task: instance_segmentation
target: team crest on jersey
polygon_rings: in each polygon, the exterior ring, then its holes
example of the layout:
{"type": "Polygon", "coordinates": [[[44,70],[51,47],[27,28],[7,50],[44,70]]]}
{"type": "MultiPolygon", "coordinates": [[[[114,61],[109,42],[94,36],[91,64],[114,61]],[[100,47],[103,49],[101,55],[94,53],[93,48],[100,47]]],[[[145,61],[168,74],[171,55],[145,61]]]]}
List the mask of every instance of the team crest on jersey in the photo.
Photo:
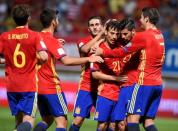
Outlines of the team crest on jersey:
{"type": "Polygon", "coordinates": [[[79,108],[81,107],[77,107],[75,110],[76,115],[77,114],[80,114],[81,109],[79,108]]]}
{"type": "Polygon", "coordinates": [[[95,112],[95,118],[98,118],[99,114],[99,112],[95,112]]]}

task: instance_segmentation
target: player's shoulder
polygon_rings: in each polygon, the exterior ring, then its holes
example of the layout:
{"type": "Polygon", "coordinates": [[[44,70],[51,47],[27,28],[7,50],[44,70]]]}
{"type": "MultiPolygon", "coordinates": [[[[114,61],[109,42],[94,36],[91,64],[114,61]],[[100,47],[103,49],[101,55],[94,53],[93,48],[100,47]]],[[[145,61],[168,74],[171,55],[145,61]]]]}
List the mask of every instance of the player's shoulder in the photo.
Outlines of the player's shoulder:
{"type": "Polygon", "coordinates": [[[92,40],[92,36],[88,35],[90,36],[83,37],[78,40],[77,44],[79,47],[80,48],[91,40],[92,40]]]}
{"type": "Polygon", "coordinates": [[[52,46],[57,46],[62,47],[62,45],[58,40],[58,39],[54,37],[51,33],[47,32],[40,32],[40,35],[46,44],[51,47],[52,46]],[[54,44],[51,44],[52,43],[54,44]]]}
{"type": "Polygon", "coordinates": [[[107,47],[105,43],[103,42],[98,46],[103,49],[107,49],[107,47]]]}
{"type": "Polygon", "coordinates": [[[82,42],[85,43],[90,42],[88,41],[92,40],[92,36],[88,35],[88,36],[83,37],[78,40],[78,43],[82,42]]]}
{"type": "Polygon", "coordinates": [[[146,31],[145,36],[146,38],[150,40],[159,39],[163,39],[163,35],[161,31],[157,29],[150,29],[146,31]]]}
{"type": "Polygon", "coordinates": [[[11,29],[11,30],[3,32],[0,36],[1,39],[8,39],[11,34],[15,34],[15,29],[11,29]]]}
{"type": "Polygon", "coordinates": [[[36,37],[40,37],[40,36],[39,32],[31,30],[32,29],[28,29],[27,32],[32,36],[36,37]]]}
{"type": "Polygon", "coordinates": [[[145,31],[141,31],[143,32],[136,32],[132,40],[133,41],[138,41],[136,42],[140,41],[144,41],[148,38],[149,34],[145,31]]]}
{"type": "Polygon", "coordinates": [[[55,37],[54,39],[54,37],[51,33],[47,32],[39,32],[39,35],[44,39],[50,41],[56,42],[57,41],[55,37]]]}
{"type": "Polygon", "coordinates": [[[141,37],[145,38],[153,36],[155,33],[158,34],[162,34],[160,30],[156,29],[149,29],[141,32],[137,32],[137,37],[141,37]]]}
{"type": "Polygon", "coordinates": [[[153,30],[149,30],[150,35],[158,35],[163,38],[163,34],[162,34],[161,30],[157,29],[151,29],[153,30]]]}
{"type": "Polygon", "coordinates": [[[1,39],[8,35],[10,33],[7,31],[5,32],[3,32],[0,36],[1,39]]]}
{"type": "Polygon", "coordinates": [[[140,38],[138,37],[143,38],[147,35],[148,35],[148,32],[146,31],[142,31],[140,32],[136,32],[135,37],[137,37],[140,38]]]}

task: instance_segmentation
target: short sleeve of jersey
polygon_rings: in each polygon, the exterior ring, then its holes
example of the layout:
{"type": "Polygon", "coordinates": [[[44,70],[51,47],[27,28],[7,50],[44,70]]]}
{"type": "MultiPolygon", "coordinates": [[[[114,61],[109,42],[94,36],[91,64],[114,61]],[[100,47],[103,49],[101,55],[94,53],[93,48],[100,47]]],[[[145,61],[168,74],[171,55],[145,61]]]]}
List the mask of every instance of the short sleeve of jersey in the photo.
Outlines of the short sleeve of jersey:
{"type": "Polygon", "coordinates": [[[66,54],[61,44],[61,43],[56,40],[57,41],[53,41],[51,45],[50,43],[50,46],[48,50],[53,54],[55,58],[59,60],[63,57],[67,55],[66,54]]]}
{"type": "Polygon", "coordinates": [[[87,36],[87,37],[80,39],[77,43],[79,49],[89,42],[92,38],[91,36],[87,36]]]}
{"type": "Polygon", "coordinates": [[[42,51],[47,50],[47,48],[44,41],[43,40],[40,34],[39,33],[35,33],[37,34],[36,41],[36,45],[37,51],[42,51]]]}
{"type": "Polygon", "coordinates": [[[79,49],[84,45],[86,44],[84,40],[82,39],[78,41],[77,44],[79,49]]]}
{"type": "Polygon", "coordinates": [[[136,34],[133,38],[130,43],[128,43],[125,47],[124,45],[124,49],[125,51],[130,53],[135,52],[146,47],[146,40],[143,32],[138,32],[140,33],[136,33],[136,34]]]}
{"type": "Polygon", "coordinates": [[[1,35],[0,38],[0,53],[3,53],[3,39],[1,35]]]}
{"type": "Polygon", "coordinates": [[[97,71],[99,71],[100,70],[99,65],[98,63],[90,63],[90,68],[92,72],[97,71]]]}

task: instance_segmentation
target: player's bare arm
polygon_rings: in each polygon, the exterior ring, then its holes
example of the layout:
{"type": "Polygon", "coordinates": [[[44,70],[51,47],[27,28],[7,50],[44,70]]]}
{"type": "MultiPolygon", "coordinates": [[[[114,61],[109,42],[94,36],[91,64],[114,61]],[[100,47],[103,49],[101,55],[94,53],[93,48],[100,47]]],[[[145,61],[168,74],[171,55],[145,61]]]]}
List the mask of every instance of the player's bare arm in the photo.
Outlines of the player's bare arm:
{"type": "Polygon", "coordinates": [[[102,39],[98,40],[92,47],[91,46],[90,53],[95,53],[96,49],[100,47],[99,46],[103,41],[104,43],[104,39],[102,39]]]}
{"type": "Polygon", "coordinates": [[[38,54],[38,59],[43,62],[46,62],[48,59],[48,55],[46,51],[39,51],[38,54]]]}
{"type": "Polygon", "coordinates": [[[80,51],[84,53],[88,53],[93,45],[102,38],[102,36],[104,32],[105,31],[101,31],[99,34],[86,44],[80,48],[80,51]]]}
{"type": "Polygon", "coordinates": [[[97,62],[102,63],[104,60],[99,56],[95,56],[93,55],[89,57],[77,58],[66,56],[65,55],[62,59],[61,57],[61,62],[65,65],[77,65],[84,64],[88,62],[97,62]]]}
{"type": "Polygon", "coordinates": [[[99,47],[95,50],[95,55],[100,56],[104,55],[103,54],[103,49],[99,47]]]}
{"type": "Polygon", "coordinates": [[[127,80],[127,76],[122,75],[124,76],[121,76],[117,77],[119,76],[109,75],[105,74],[99,71],[96,71],[92,72],[92,74],[93,78],[101,80],[106,80],[113,81],[122,82],[126,82],[127,80]]]}

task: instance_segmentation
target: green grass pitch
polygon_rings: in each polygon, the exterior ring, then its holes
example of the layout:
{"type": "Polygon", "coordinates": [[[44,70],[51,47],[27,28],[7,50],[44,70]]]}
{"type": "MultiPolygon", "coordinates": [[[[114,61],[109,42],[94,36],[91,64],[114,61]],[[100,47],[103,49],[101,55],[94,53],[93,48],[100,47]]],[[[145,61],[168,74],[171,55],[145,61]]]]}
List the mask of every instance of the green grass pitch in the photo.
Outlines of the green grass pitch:
{"type": "MultiPolygon", "coordinates": [[[[0,107],[0,131],[12,131],[14,127],[14,117],[11,116],[10,111],[8,108],[4,108],[0,107]]],[[[156,124],[158,128],[159,131],[177,131],[178,129],[178,119],[169,119],[161,118],[157,118],[156,120],[156,124]]],[[[91,119],[88,119],[87,121],[86,119],[80,131],[95,131],[96,129],[96,122],[91,119]]],[[[68,118],[69,122],[68,124],[69,126],[73,118],[72,115],[72,113],[69,113],[68,118]]],[[[50,131],[54,131],[55,129],[55,125],[53,122],[53,125],[47,130],[50,131]]],[[[36,122],[40,121],[40,116],[41,115],[37,114],[36,122]]],[[[143,128],[142,131],[144,131],[143,128]]]]}

